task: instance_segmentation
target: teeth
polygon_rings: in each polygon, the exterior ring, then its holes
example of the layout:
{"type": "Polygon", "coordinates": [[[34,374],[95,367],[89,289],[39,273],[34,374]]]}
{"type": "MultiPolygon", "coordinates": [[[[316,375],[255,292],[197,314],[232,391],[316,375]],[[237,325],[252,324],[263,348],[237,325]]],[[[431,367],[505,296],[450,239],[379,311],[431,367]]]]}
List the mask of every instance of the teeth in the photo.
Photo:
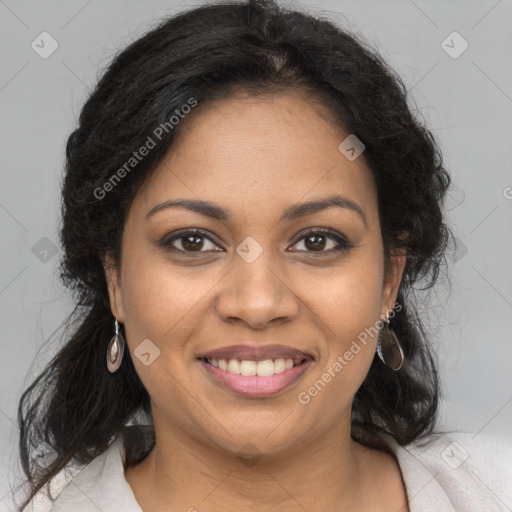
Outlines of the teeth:
{"type": "Polygon", "coordinates": [[[294,363],[292,359],[282,359],[257,361],[244,360],[240,361],[236,359],[225,360],[223,359],[206,359],[210,364],[215,367],[229,372],[233,374],[247,376],[254,376],[256,375],[265,377],[281,373],[293,367],[294,363]]]}
{"type": "Polygon", "coordinates": [[[235,359],[231,359],[228,363],[227,370],[228,371],[233,374],[240,374],[240,366],[241,366],[239,361],[235,359]]]}
{"type": "MultiPolygon", "coordinates": [[[[259,363],[257,363],[253,361],[242,360],[240,364],[240,374],[244,376],[255,376],[257,373],[257,368],[259,363]]],[[[228,366],[228,371],[229,369],[229,364],[228,366]]]]}
{"type": "Polygon", "coordinates": [[[278,359],[274,361],[274,373],[282,373],[286,368],[286,364],[284,359],[278,359]]]}

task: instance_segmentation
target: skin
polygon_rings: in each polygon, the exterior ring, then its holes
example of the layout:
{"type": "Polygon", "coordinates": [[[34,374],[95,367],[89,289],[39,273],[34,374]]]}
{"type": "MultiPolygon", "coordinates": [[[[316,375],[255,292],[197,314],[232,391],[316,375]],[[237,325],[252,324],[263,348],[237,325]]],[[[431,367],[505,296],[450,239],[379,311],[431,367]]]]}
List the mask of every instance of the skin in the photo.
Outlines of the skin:
{"type": "Polygon", "coordinates": [[[125,327],[127,345],[135,367],[151,398],[157,445],[139,465],[126,468],[125,477],[143,511],[308,511],[407,511],[407,499],[398,463],[388,454],[362,446],[350,438],[351,404],[374,359],[377,337],[369,337],[366,345],[306,406],[296,398],[323,375],[365,329],[375,325],[394,306],[405,261],[404,254],[394,255],[391,269],[386,275],[375,185],[363,155],[351,162],[337,148],[348,133],[333,123],[327,113],[296,90],[257,98],[241,95],[196,107],[181,124],[178,138],[161,165],[139,191],[130,208],[123,233],[120,268],[108,256],[105,261],[112,313],[125,327]],[[203,352],[245,340],[288,345],[313,354],[316,360],[299,381],[278,395],[264,398],[248,398],[234,394],[213,380],[195,358],[203,352]],[[331,196],[336,192],[359,205],[366,219],[348,208],[333,207],[290,221],[279,221],[282,211],[295,204],[331,196]],[[158,204],[178,198],[209,200],[233,212],[231,220],[216,220],[182,208],[165,208],[146,219],[147,213],[158,204]],[[348,239],[353,247],[333,253],[339,242],[327,236],[318,249],[301,236],[306,228],[327,228],[348,239]],[[179,237],[166,249],[157,242],[183,228],[201,228],[208,233],[190,249],[179,237]],[[235,250],[248,235],[255,239],[264,252],[249,264],[235,250]],[[159,348],[161,354],[146,367],[133,352],[146,338],[159,348]],[[254,464],[248,464],[239,454],[257,454],[254,464]]]}

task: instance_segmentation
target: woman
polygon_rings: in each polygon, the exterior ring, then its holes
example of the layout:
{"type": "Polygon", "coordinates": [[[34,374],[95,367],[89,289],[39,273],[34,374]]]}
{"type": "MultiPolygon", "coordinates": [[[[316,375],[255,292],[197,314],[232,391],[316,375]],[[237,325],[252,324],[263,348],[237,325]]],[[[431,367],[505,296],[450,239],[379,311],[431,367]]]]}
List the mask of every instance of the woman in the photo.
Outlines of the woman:
{"type": "Polygon", "coordinates": [[[78,128],[69,136],[62,206],[63,281],[76,292],[76,326],[70,338],[43,373],[23,394],[19,409],[21,462],[31,484],[17,510],[115,511],[297,511],[349,510],[354,511],[501,510],[498,498],[460,464],[456,479],[446,457],[461,461],[464,445],[446,437],[434,437],[439,390],[435,364],[412,297],[416,286],[431,287],[437,279],[449,233],[441,207],[450,180],[433,135],[410,114],[402,82],[374,51],[332,23],[261,0],[199,7],[169,19],[118,54],[82,109],[78,128]]]}

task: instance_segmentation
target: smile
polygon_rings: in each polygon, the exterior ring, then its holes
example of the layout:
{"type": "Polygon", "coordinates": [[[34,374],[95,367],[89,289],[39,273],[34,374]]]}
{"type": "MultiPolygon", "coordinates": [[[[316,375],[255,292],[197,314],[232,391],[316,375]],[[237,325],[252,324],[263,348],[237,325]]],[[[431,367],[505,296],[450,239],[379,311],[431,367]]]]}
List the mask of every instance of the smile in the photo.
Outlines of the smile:
{"type": "Polygon", "coordinates": [[[313,362],[311,358],[298,357],[294,359],[288,358],[269,359],[260,361],[229,359],[214,359],[204,358],[198,359],[209,376],[229,390],[247,397],[267,397],[280,392],[296,383],[313,362]]]}

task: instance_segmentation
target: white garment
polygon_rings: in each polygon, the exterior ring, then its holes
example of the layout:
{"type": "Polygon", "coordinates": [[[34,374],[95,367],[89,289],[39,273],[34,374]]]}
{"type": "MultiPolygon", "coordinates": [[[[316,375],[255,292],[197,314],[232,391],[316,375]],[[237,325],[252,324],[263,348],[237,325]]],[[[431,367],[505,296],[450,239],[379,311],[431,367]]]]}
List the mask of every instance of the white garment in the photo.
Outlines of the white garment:
{"type": "MultiPolygon", "coordinates": [[[[512,446],[497,443],[481,434],[460,434],[435,436],[428,445],[422,447],[414,443],[402,448],[390,436],[384,439],[396,456],[403,476],[409,501],[410,512],[512,512],[512,446]]],[[[49,485],[54,504],[48,497],[44,486],[22,512],[142,512],[124,475],[125,450],[122,437],[118,436],[108,449],[89,464],[81,467],[71,464],[55,477],[49,485]]],[[[202,506],[198,503],[194,506],[200,511],[202,506]]]]}

